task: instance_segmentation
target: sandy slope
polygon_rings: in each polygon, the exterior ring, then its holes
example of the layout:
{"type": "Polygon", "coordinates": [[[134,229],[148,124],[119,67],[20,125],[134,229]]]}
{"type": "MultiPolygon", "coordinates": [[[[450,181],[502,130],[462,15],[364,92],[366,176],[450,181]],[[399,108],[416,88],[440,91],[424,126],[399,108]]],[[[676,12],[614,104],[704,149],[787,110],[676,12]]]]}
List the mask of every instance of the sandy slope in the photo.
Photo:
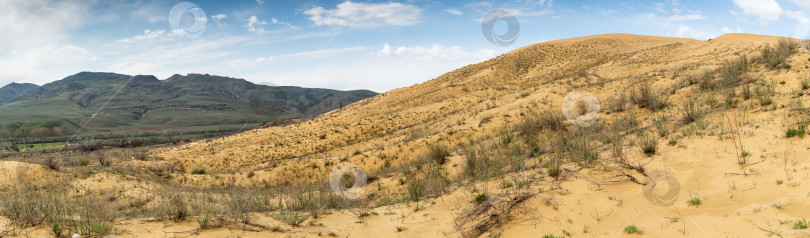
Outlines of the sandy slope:
{"type": "Polygon", "coordinates": [[[237,181],[237,183],[274,183],[286,175],[303,173],[305,178],[317,180],[327,173],[329,169],[319,164],[325,161],[347,160],[371,171],[382,165],[373,163],[379,153],[393,154],[392,164],[409,159],[409,152],[419,150],[426,144],[441,141],[451,144],[473,140],[489,133],[489,128],[501,128],[486,122],[499,122],[505,114],[519,113],[517,109],[534,103],[560,100],[571,88],[552,81],[569,78],[584,71],[600,78],[589,77],[583,83],[609,82],[614,79],[622,82],[595,88],[600,95],[609,96],[610,91],[646,77],[653,77],[657,82],[672,83],[670,78],[685,71],[719,63],[735,54],[753,52],[758,45],[778,38],[751,36],[757,42],[741,41],[737,38],[747,39],[748,35],[729,35],[707,42],[685,39],[613,34],[551,41],[525,47],[488,61],[459,69],[422,84],[387,92],[379,96],[367,99],[303,123],[290,126],[257,130],[224,138],[195,143],[155,153],[168,160],[178,160],[186,171],[203,166],[209,171],[227,173],[257,171],[256,181],[237,181]],[[310,170],[300,168],[302,163],[314,164],[320,169],[310,170]]]}
{"type": "MultiPolygon", "coordinates": [[[[751,77],[785,83],[776,85],[776,108],[760,107],[751,100],[742,102],[748,109],[715,110],[703,119],[697,133],[684,131],[689,127],[677,127],[672,136],[678,143],[669,146],[666,138],[659,139],[659,151],[651,157],[645,156],[636,144],[626,148],[630,160],[644,163],[647,171],[661,171],[680,183],[677,189],[658,186],[652,191],[659,196],[673,190],[678,195],[671,205],[657,205],[643,195],[643,186],[628,180],[624,173],[643,181],[644,175],[633,171],[615,169],[609,151],[601,152],[598,165],[588,168],[568,164],[564,179],[556,180],[547,176],[542,168],[534,168],[487,182],[455,187],[450,194],[418,203],[406,203],[372,208],[377,215],[360,218],[351,210],[332,211],[316,219],[311,218],[301,227],[292,227],[262,214],[254,214],[255,225],[235,225],[230,223],[218,228],[199,230],[194,222],[175,223],[147,220],[121,220],[115,226],[123,237],[313,237],[334,235],[341,237],[461,237],[454,222],[464,210],[474,205],[472,187],[493,194],[509,193],[514,190],[501,188],[502,181],[518,177],[531,181],[524,190],[535,194],[514,209],[509,219],[481,236],[523,237],[562,236],[567,232],[574,237],[762,237],[770,235],[788,237],[809,237],[807,229],[792,229],[795,222],[810,215],[810,138],[784,138],[790,102],[799,98],[810,101],[809,93],[796,97],[800,77],[808,73],[810,53],[802,52],[792,57],[791,69],[769,70],[760,68],[750,73],[751,77]],[[728,130],[729,120],[740,124],[742,146],[751,153],[746,166],[737,165],[737,151],[728,130]],[[644,234],[627,235],[622,229],[633,224],[644,234]],[[694,198],[702,200],[700,206],[688,206],[687,201],[694,198]],[[284,232],[267,231],[272,226],[279,226],[284,232]]],[[[504,127],[514,125],[524,113],[541,108],[559,110],[563,97],[575,88],[590,92],[602,102],[601,121],[616,118],[605,110],[610,100],[641,82],[650,82],[660,91],[672,91],[667,112],[672,121],[680,117],[680,102],[697,97],[695,87],[676,87],[686,76],[704,69],[712,69],[741,54],[755,54],[763,45],[776,43],[777,37],[742,34],[728,34],[709,41],[616,34],[551,41],[524,47],[491,60],[459,69],[425,83],[384,93],[299,124],[263,129],[151,152],[164,163],[177,163],[183,173],[174,174],[167,183],[194,187],[259,186],[309,181],[326,182],[329,171],[339,162],[350,161],[373,175],[387,163],[394,165],[407,162],[422,154],[427,146],[437,143],[454,146],[497,135],[504,127]],[[207,175],[190,175],[190,170],[205,167],[207,175]]],[[[75,182],[90,191],[109,189],[108,180],[125,186],[132,197],[153,185],[128,180],[125,176],[102,174],[75,182]]],[[[397,177],[385,177],[367,186],[374,192],[397,188],[397,177]]],[[[645,127],[650,127],[651,112],[637,109],[645,127]]],[[[454,154],[445,169],[454,172],[452,164],[463,165],[463,158],[454,154]]],[[[21,233],[36,236],[48,230],[36,227],[21,233]]],[[[3,164],[1,171],[12,165],[3,164]]]]}

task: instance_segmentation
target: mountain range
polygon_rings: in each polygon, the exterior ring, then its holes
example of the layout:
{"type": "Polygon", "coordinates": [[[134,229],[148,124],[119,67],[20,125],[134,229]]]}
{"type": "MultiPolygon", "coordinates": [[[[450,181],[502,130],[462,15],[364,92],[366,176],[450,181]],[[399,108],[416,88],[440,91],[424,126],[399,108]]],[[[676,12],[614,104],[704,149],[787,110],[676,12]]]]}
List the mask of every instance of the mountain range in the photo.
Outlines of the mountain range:
{"type": "Polygon", "coordinates": [[[266,123],[292,119],[313,117],[378,94],[367,90],[342,91],[327,89],[258,85],[242,79],[202,74],[174,75],[164,80],[148,75],[133,76],[113,73],[83,72],[41,86],[13,83],[0,88],[0,137],[36,137],[59,136],[78,133],[132,133],[146,131],[181,130],[185,131],[253,127],[266,123]]]}

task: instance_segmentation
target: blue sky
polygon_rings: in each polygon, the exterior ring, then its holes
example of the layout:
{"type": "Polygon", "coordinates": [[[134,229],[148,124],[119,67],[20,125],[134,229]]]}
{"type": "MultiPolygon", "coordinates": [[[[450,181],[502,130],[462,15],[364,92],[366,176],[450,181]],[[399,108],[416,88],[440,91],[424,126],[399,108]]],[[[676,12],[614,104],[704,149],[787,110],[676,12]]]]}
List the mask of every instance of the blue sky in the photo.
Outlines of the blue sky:
{"type": "MultiPolygon", "coordinates": [[[[725,0],[703,1],[673,0],[649,1],[577,1],[555,0],[477,1],[305,1],[246,0],[242,1],[186,1],[193,5],[181,1],[25,0],[0,0],[0,86],[12,82],[47,83],[83,71],[96,71],[155,75],[162,80],[174,74],[205,73],[242,78],[256,83],[340,89],[368,89],[380,92],[424,82],[457,68],[491,58],[520,47],[550,40],[609,33],[618,33],[691,38],[703,40],[734,32],[783,36],[810,36],[810,0],[725,0]],[[481,25],[489,11],[501,9],[515,17],[520,25],[519,35],[512,45],[503,46],[492,43],[483,35],[481,25]],[[203,32],[193,29],[195,23],[205,25],[203,32]],[[170,15],[174,6],[179,6],[179,15],[170,15]]],[[[507,22],[495,20],[494,33],[501,34],[508,30],[507,22]]]]}

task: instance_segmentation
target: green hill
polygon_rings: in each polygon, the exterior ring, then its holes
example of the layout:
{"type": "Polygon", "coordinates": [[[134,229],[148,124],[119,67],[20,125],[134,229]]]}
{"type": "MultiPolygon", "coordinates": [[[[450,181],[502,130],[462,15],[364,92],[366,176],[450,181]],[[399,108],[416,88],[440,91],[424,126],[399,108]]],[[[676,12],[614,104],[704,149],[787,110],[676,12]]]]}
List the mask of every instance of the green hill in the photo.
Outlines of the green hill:
{"type": "Polygon", "coordinates": [[[40,87],[38,85],[26,83],[22,84],[16,83],[12,83],[0,88],[0,105],[5,103],[16,99],[40,87]]]}
{"type": "Polygon", "coordinates": [[[294,87],[281,87],[258,85],[242,79],[200,74],[175,75],[165,80],[143,75],[133,76],[111,73],[82,72],[37,88],[0,106],[0,137],[44,137],[80,134],[133,134],[142,132],[171,130],[176,131],[196,131],[232,128],[250,128],[271,122],[316,116],[377,94],[368,90],[343,91],[294,87]]]}

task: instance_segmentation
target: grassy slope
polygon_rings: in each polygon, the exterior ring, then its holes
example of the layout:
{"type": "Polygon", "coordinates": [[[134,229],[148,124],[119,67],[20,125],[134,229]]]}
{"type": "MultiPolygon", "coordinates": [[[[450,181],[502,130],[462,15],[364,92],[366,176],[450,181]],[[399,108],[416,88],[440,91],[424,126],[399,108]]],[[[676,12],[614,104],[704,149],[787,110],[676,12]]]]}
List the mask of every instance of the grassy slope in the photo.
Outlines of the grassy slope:
{"type": "Polygon", "coordinates": [[[24,84],[12,83],[1,88],[0,89],[0,104],[4,103],[9,102],[30,92],[40,87],[33,84],[24,84]]]}
{"type": "Polygon", "coordinates": [[[83,72],[43,86],[11,103],[0,106],[0,137],[40,136],[58,136],[77,132],[81,126],[86,125],[82,132],[132,132],[142,130],[176,130],[250,126],[254,126],[269,122],[317,115],[337,108],[329,105],[344,105],[377,94],[369,91],[342,91],[293,87],[273,87],[253,84],[244,80],[217,76],[193,74],[186,76],[175,75],[163,82],[151,76],[131,76],[108,73],[93,73],[83,72]]]}

